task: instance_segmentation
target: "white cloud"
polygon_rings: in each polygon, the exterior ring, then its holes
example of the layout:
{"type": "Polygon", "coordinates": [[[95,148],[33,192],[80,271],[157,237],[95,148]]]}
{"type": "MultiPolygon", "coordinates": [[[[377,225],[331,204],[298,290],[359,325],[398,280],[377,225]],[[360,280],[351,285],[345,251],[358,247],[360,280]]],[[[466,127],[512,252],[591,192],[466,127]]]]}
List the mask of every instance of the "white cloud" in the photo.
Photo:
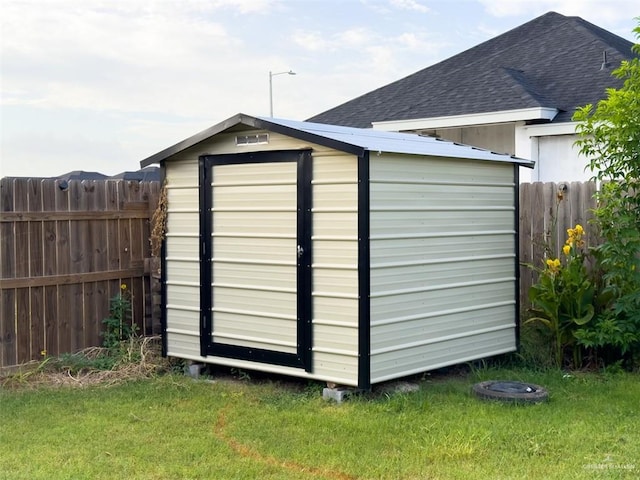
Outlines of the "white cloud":
{"type": "MultiPolygon", "coordinates": [[[[11,3],[3,10],[5,26],[2,49],[3,73],[3,105],[34,104],[44,108],[75,108],[133,112],[180,112],[188,105],[201,113],[227,101],[229,89],[252,91],[250,77],[260,61],[259,55],[246,51],[245,62],[237,62],[237,53],[242,47],[242,41],[232,35],[224,25],[208,20],[201,9],[195,14],[189,8],[173,10],[179,6],[174,2],[87,2],[87,8],[72,8],[72,3],[58,1],[37,8],[34,3],[11,3]],[[235,63],[233,75],[227,71],[229,65],[235,63]],[[240,74],[244,77],[239,80],[233,77],[240,74]]],[[[237,0],[221,0],[215,4],[236,5],[237,0]]],[[[187,2],[186,6],[198,7],[204,2],[187,2]]]]}
{"type": "MultiPolygon", "coordinates": [[[[211,5],[215,7],[224,7],[236,9],[241,13],[267,13],[277,2],[273,0],[212,0],[211,5]]],[[[200,0],[191,0],[190,3],[196,6],[202,5],[207,3],[200,0]]]]}
{"type": "Polygon", "coordinates": [[[333,51],[348,48],[362,48],[379,39],[373,33],[366,28],[362,27],[353,27],[342,31],[331,33],[326,33],[317,31],[299,30],[295,31],[292,37],[292,41],[304,49],[315,52],[322,51],[333,51]]]}
{"type": "Polygon", "coordinates": [[[390,0],[390,4],[394,7],[402,9],[416,11],[422,13],[427,13],[431,10],[428,7],[420,3],[416,0],[390,0]]]}
{"type": "Polygon", "coordinates": [[[19,55],[21,61],[54,65],[85,57],[107,61],[144,66],[159,66],[177,62],[187,64],[195,60],[194,55],[202,54],[204,48],[214,45],[218,48],[226,48],[234,44],[234,40],[224,26],[213,22],[206,22],[183,11],[179,16],[140,11],[128,11],[120,9],[90,9],[52,8],[46,8],[11,8],[3,10],[5,26],[3,38],[3,53],[8,63],[19,55]]]}
{"type": "Polygon", "coordinates": [[[372,33],[367,29],[363,27],[356,27],[345,31],[337,35],[336,39],[337,43],[341,46],[360,47],[364,46],[368,44],[372,41],[374,37],[372,33]]]}
{"type": "Polygon", "coordinates": [[[368,57],[367,62],[371,71],[376,73],[395,70],[394,51],[391,47],[383,45],[375,45],[367,48],[368,57]]]}
{"type": "Polygon", "coordinates": [[[404,47],[415,50],[426,49],[430,47],[433,43],[429,44],[425,39],[423,35],[411,32],[406,32],[397,37],[398,44],[404,47]]]}
{"type": "Polygon", "coordinates": [[[300,30],[295,32],[294,32],[291,38],[294,43],[303,48],[310,51],[321,51],[334,48],[335,44],[333,40],[327,38],[318,32],[313,32],[300,30]]]}
{"type": "Polygon", "coordinates": [[[498,17],[504,17],[524,15],[529,15],[533,18],[549,11],[555,11],[564,15],[573,16],[579,16],[591,22],[613,22],[627,20],[635,16],[638,7],[637,0],[611,0],[607,1],[599,0],[478,0],[489,14],[498,17]]]}
{"type": "Polygon", "coordinates": [[[210,125],[240,111],[259,115],[268,112],[267,71],[286,62],[281,56],[247,45],[238,32],[238,26],[279,10],[280,0],[0,0],[0,16],[2,79],[0,100],[4,125],[1,134],[2,153],[0,175],[56,175],[72,169],[94,169],[112,173],[137,167],[137,161],[170,144],[193,133],[194,125],[210,125]],[[175,127],[181,117],[187,119],[182,128],[175,127]],[[136,118],[154,118],[147,125],[136,118]]]}

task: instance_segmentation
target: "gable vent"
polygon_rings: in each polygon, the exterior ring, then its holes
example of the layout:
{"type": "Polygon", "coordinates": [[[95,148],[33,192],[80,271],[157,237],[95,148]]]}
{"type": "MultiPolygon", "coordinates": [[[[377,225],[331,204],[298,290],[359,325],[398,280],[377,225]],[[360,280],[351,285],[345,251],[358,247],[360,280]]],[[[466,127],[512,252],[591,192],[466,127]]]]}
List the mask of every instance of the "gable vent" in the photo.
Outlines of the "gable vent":
{"type": "Polygon", "coordinates": [[[260,144],[269,144],[269,133],[259,133],[261,134],[241,135],[236,135],[236,145],[239,146],[251,145],[260,144]]]}

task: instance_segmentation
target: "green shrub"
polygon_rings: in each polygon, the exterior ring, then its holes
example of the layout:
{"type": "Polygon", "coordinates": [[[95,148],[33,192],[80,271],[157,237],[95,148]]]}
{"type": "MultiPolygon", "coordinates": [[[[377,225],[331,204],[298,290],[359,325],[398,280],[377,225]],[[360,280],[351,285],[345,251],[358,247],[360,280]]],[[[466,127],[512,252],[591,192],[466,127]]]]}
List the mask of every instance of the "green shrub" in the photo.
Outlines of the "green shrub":
{"type": "MultiPolygon", "coordinates": [[[[583,155],[590,159],[589,165],[600,187],[597,195],[598,205],[595,211],[595,221],[605,242],[594,249],[601,274],[598,312],[595,321],[576,332],[576,336],[581,345],[599,349],[608,361],[614,361],[624,356],[632,358],[640,354],[640,125],[640,58],[623,62],[612,74],[625,82],[620,89],[608,89],[606,98],[598,102],[597,106],[587,105],[576,112],[573,118],[578,122],[577,131],[579,138],[576,143],[583,155]]],[[[634,53],[640,53],[640,43],[633,46],[634,53]]],[[[640,37],[640,25],[634,29],[636,37],[640,37]]]]}
{"type": "Polygon", "coordinates": [[[132,308],[130,295],[125,284],[121,284],[120,292],[111,299],[110,304],[110,315],[102,321],[106,329],[102,332],[103,342],[103,346],[113,352],[118,351],[121,347],[122,341],[126,340],[136,334],[137,326],[131,322],[131,316],[132,308]]]}

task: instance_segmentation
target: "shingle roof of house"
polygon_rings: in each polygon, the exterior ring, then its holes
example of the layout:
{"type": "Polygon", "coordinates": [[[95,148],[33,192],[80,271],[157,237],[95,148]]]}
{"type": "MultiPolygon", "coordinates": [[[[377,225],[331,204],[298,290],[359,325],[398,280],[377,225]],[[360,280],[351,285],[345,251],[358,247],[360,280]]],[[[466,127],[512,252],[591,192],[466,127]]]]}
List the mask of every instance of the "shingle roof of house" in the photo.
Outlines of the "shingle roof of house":
{"type": "Polygon", "coordinates": [[[621,81],[611,76],[611,72],[622,60],[633,58],[631,48],[633,43],[578,17],[569,17],[553,12],[549,12],[516,28],[441,62],[312,117],[308,121],[357,127],[371,127],[372,122],[453,116],[542,107],[555,108],[560,111],[553,122],[569,122],[576,107],[596,102],[604,96],[605,88],[621,86],[621,81]],[[604,51],[608,68],[602,69],[604,51]]]}

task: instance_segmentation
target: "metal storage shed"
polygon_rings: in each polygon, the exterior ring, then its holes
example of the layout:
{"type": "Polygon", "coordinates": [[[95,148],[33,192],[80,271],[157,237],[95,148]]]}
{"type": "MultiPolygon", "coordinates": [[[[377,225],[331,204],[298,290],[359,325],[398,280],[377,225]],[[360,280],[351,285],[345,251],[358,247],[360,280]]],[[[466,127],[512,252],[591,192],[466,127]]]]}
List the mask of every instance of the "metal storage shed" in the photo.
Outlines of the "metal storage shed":
{"type": "Polygon", "coordinates": [[[239,114],[142,161],[142,168],[159,162],[164,170],[168,199],[167,230],[162,261],[164,354],[184,359],[308,378],[367,389],[373,384],[432,369],[516,350],[518,337],[518,166],[533,167],[533,162],[433,138],[414,135],[258,117],[239,114]]]}

